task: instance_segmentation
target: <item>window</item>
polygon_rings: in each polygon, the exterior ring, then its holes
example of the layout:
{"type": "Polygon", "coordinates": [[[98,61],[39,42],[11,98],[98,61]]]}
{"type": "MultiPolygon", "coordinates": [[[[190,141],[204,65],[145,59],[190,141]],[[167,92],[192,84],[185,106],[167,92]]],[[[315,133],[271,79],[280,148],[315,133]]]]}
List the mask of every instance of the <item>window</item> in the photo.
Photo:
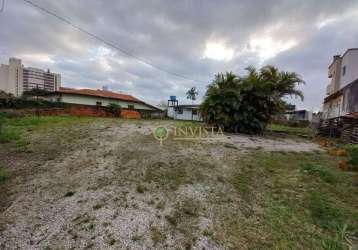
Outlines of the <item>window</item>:
{"type": "Polygon", "coordinates": [[[343,66],[342,71],[342,72],[343,77],[346,73],[346,66],[343,66]]]}
{"type": "Polygon", "coordinates": [[[192,111],[192,115],[197,115],[197,109],[193,109],[192,111]]]}
{"type": "Polygon", "coordinates": [[[134,105],[128,105],[128,109],[134,109],[134,105]]]}
{"type": "Polygon", "coordinates": [[[102,102],[97,101],[96,104],[96,106],[102,106],[102,102]]]}
{"type": "Polygon", "coordinates": [[[183,108],[177,108],[177,114],[183,114],[183,108]]]}

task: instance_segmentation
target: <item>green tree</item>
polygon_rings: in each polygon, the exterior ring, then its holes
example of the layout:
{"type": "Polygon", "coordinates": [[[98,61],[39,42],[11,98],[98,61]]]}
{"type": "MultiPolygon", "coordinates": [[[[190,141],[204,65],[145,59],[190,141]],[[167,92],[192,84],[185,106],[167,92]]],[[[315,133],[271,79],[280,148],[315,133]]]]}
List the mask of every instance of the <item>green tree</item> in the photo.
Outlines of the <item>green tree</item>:
{"type": "Polygon", "coordinates": [[[280,71],[276,68],[272,66],[265,66],[258,71],[253,67],[247,67],[248,74],[240,77],[231,72],[217,74],[213,82],[209,85],[205,95],[204,100],[200,108],[203,119],[207,122],[221,127],[227,131],[234,132],[255,133],[259,133],[263,131],[273,116],[283,111],[286,103],[281,99],[286,96],[299,96],[303,101],[303,96],[302,92],[296,89],[297,85],[304,82],[296,73],[280,71]]]}
{"type": "MultiPolygon", "coordinates": [[[[188,100],[189,98],[192,102],[192,105],[196,99],[196,98],[199,93],[196,88],[197,87],[193,87],[187,91],[186,94],[188,100]]],[[[193,119],[193,110],[192,112],[192,121],[193,119]]]]}

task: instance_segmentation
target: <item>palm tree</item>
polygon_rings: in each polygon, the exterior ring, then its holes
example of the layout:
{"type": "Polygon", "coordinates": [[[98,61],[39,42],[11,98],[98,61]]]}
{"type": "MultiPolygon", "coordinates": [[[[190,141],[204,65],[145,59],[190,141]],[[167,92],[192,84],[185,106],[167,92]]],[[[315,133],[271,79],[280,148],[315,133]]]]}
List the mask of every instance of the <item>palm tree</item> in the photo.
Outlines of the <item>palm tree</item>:
{"type": "Polygon", "coordinates": [[[187,99],[188,99],[192,100],[192,104],[196,99],[196,97],[199,93],[196,88],[197,87],[193,87],[186,92],[187,99]]]}
{"type": "MultiPolygon", "coordinates": [[[[188,100],[189,98],[192,102],[192,105],[196,99],[196,97],[199,93],[196,88],[197,87],[193,87],[186,92],[187,98],[188,100]]],[[[192,112],[192,121],[193,119],[193,110],[192,112]]]]}

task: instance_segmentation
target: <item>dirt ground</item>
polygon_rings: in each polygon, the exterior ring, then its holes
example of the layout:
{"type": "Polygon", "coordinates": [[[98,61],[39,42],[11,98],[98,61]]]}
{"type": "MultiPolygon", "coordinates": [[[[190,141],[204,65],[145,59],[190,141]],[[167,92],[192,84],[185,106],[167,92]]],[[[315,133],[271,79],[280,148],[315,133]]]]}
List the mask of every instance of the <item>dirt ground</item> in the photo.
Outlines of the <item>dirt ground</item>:
{"type": "MultiPolygon", "coordinates": [[[[0,237],[0,249],[235,249],[236,245],[217,227],[224,218],[223,212],[229,216],[234,211],[237,218],[248,219],[255,225],[256,217],[262,213],[261,208],[246,201],[244,196],[237,195],[232,185],[224,180],[232,175],[233,168],[229,161],[239,160],[249,152],[256,150],[265,151],[316,152],[321,150],[317,145],[307,141],[295,139],[274,139],[254,136],[228,135],[222,138],[203,141],[175,141],[170,138],[161,147],[152,135],[152,130],[159,125],[168,127],[176,125],[172,122],[140,121],[105,122],[101,121],[54,129],[30,134],[31,143],[28,151],[19,155],[5,148],[0,150],[0,155],[7,166],[12,167],[14,174],[6,188],[7,198],[3,202],[1,210],[0,237]],[[247,212],[255,215],[248,217],[247,212]]],[[[251,244],[247,238],[243,237],[240,243],[244,250],[251,244]]],[[[266,235],[257,235],[259,239],[266,235]]]]}

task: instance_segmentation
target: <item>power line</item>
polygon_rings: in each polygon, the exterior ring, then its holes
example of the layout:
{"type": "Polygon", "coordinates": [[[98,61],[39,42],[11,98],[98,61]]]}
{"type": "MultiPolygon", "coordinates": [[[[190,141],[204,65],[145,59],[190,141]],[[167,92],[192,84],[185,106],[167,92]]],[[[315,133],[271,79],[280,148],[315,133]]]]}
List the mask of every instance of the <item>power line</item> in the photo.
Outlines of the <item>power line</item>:
{"type": "Polygon", "coordinates": [[[0,13],[4,11],[5,5],[5,0],[2,0],[2,4],[0,9],[0,13]]]}
{"type": "Polygon", "coordinates": [[[106,40],[97,35],[86,30],[75,24],[71,21],[70,20],[59,15],[33,2],[29,0],[23,0],[23,1],[40,10],[48,14],[69,25],[81,32],[86,34],[99,41],[107,45],[108,46],[113,48],[130,57],[135,59],[141,63],[168,74],[181,78],[186,80],[198,82],[203,82],[193,79],[189,78],[180,74],[170,71],[169,71],[151,63],[118,46],[113,43],[106,40]]]}

